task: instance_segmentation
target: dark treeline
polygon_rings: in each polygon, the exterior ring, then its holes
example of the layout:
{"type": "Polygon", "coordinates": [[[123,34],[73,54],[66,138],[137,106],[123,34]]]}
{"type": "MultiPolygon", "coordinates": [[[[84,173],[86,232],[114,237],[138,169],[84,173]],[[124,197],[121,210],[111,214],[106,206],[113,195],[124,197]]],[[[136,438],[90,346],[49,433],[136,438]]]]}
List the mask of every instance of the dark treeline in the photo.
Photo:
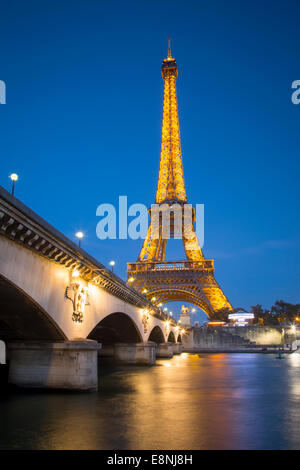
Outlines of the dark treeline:
{"type": "MultiPolygon", "coordinates": [[[[300,304],[293,304],[286,302],[282,300],[277,300],[274,304],[270,309],[263,309],[262,305],[258,304],[249,308],[254,315],[254,324],[271,325],[275,326],[282,323],[289,322],[300,322],[300,304]]],[[[226,309],[221,309],[215,313],[211,320],[219,320],[227,322],[228,320],[228,314],[239,311],[244,311],[240,308],[235,309],[229,313],[229,308],[224,308],[226,309]]]]}
{"type": "Polygon", "coordinates": [[[258,323],[268,325],[277,325],[281,323],[290,322],[300,322],[300,304],[293,304],[286,302],[282,300],[278,300],[270,309],[263,309],[261,305],[251,306],[251,311],[255,317],[255,323],[258,323]]]}

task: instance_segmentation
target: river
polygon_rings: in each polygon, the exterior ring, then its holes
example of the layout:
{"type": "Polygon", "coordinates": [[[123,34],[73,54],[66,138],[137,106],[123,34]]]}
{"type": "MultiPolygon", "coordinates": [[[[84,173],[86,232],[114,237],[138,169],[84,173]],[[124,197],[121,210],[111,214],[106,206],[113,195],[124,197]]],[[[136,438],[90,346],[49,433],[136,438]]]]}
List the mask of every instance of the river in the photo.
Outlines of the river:
{"type": "Polygon", "coordinates": [[[255,354],[183,354],[168,360],[158,360],[155,367],[113,367],[100,362],[99,391],[92,393],[71,393],[40,391],[12,391],[0,397],[0,449],[295,449],[300,448],[300,354],[287,355],[280,361],[275,355],[255,354]]]}

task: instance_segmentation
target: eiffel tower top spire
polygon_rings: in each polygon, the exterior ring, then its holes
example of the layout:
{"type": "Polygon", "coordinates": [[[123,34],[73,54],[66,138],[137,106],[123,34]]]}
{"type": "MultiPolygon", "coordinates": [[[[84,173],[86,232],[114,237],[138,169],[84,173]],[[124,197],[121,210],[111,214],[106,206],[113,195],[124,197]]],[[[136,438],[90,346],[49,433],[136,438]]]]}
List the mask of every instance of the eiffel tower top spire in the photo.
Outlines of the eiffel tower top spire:
{"type": "MultiPolygon", "coordinates": [[[[160,162],[158,182],[155,203],[161,206],[161,210],[179,203],[183,208],[187,201],[183,171],[180,137],[176,91],[176,81],[178,74],[178,70],[175,58],[171,56],[170,44],[169,42],[168,53],[168,58],[163,60],[161,69],[164,82],[163,118],[162,127],[161,147],[160,162]]],[[[139,257],[139,261],[163,261],[165,257],[167,239],[163,234],[161,218],[159,229],[159,238],[152,237],[152,214],[150,224],[139,257]]],[[[182,239],[187,259],[193,261],[202,261],[204,258],[198,242],[192,221],[190,224],[185,224],[182,231],[182,239]]],[[[170,230],[174,229],[174,220],[170,221],[170,230]]],[[[181,222],[184,223],[184,217],[181,222]]],[[[170,214],[170,218],[174,217],[170,214]]]]}
{"type": "Polygon", "coordinates": [[[170,39],[168,39],[168,57],[162,61],[162,76],[164,80],[163,118],[162,126],[161,149],[159,175],[156,196],[156,203],[169,203],[176,202],[183,203],[187,202],[182,162],[177,100],[176,93],[176,81],[178,74],[178,69],[175,58],[171,57],[170,39]]]}
{"type": "Polygon", "coordinates": [[[168,59],[171,59],[172,58],[171,53],[170,40],[172,39],[168,38],[168,59]]]}

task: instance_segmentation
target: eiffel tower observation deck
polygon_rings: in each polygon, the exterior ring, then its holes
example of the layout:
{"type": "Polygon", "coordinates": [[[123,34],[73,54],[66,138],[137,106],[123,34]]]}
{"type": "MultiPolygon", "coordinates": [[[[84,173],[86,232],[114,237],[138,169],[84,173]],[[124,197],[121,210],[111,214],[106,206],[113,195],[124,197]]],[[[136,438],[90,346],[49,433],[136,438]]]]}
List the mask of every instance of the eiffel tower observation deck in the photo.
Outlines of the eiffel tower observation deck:
{"type": "Polygon", "coordinates": [[[176,61],[172,56],[169,39],[167,58],[163,60],[161,69],[164,83],[163,115],[159,174],[156,194],[155,205],[158,210],[158,217],[154,212],[153,208],[149,210],[150,220],[147,235],[145,239],[137,263],[128,263],[127,270],[128,278],[132,286],[158,306],[171,301],[186,301],[198,306],[210,317],[220,309],[232,309],[231,305],[214,277],[214,261],[205,259],[198,241],[194,226],[195,216],[193,208],[191,212],[190,222],[188,226],[183,211],[180,219],[180,232],[187,260],[171,261],[165,261],[166,246],[168,238],[178,238],[175,234],[176,230],[174,206],[181,208],[187,206],[187,198],[183,171],[176,87],[176,80],[178,76],[178,69],[176,61]],[[169,212],[169,230],[165,232],[163,213],[169,212]],[[168,236],[164,236],[167,232],[168,236]]]}

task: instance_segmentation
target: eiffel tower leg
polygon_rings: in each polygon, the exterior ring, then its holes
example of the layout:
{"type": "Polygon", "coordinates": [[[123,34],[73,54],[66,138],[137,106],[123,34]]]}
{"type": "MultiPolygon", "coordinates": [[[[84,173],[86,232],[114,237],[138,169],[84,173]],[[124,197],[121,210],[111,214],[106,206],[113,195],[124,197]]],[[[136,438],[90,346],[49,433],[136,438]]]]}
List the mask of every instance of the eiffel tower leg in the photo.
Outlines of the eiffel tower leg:
{"type": "Polygon", "coordinates": [[[165,259],[166,245],[166,239],[160,239],[159,248],[158,246],[158,251],[157,260],[162,261],[166,260],[165,259]]]}
{"type": "Polygon", "coordinates": [[[208,280],[200,280],[200,283],[202,290],[211,304],[214,311],[217,312],[218,310],[227,308],[229,310],[233,309],[230,303],[219,285],[213,276],[208,276],[208,280]]]}
{"type": "Polygon", "coordinates": [[[182,238],[186,256],[188,260],[195,261],[200,261],[204,259],[204,257],[201,249],[199,245],[195,231],[194,227],[191,223],[190,227],[185,227],[185,229],[183,225],[182,232],[182,238]]]}
{"type": "Polygon", "coordinates": [[[164,260],[166,248],[166,240],[162,239],[162,231],[160,226],[159,229],[159,238],[152,238],[151,235],[152,227],[150,222],[148,229],[147,235],[144,241],[142,249],[139,256],[138,261],[151,261],[153,260],[160,261],[164,260]]]}

